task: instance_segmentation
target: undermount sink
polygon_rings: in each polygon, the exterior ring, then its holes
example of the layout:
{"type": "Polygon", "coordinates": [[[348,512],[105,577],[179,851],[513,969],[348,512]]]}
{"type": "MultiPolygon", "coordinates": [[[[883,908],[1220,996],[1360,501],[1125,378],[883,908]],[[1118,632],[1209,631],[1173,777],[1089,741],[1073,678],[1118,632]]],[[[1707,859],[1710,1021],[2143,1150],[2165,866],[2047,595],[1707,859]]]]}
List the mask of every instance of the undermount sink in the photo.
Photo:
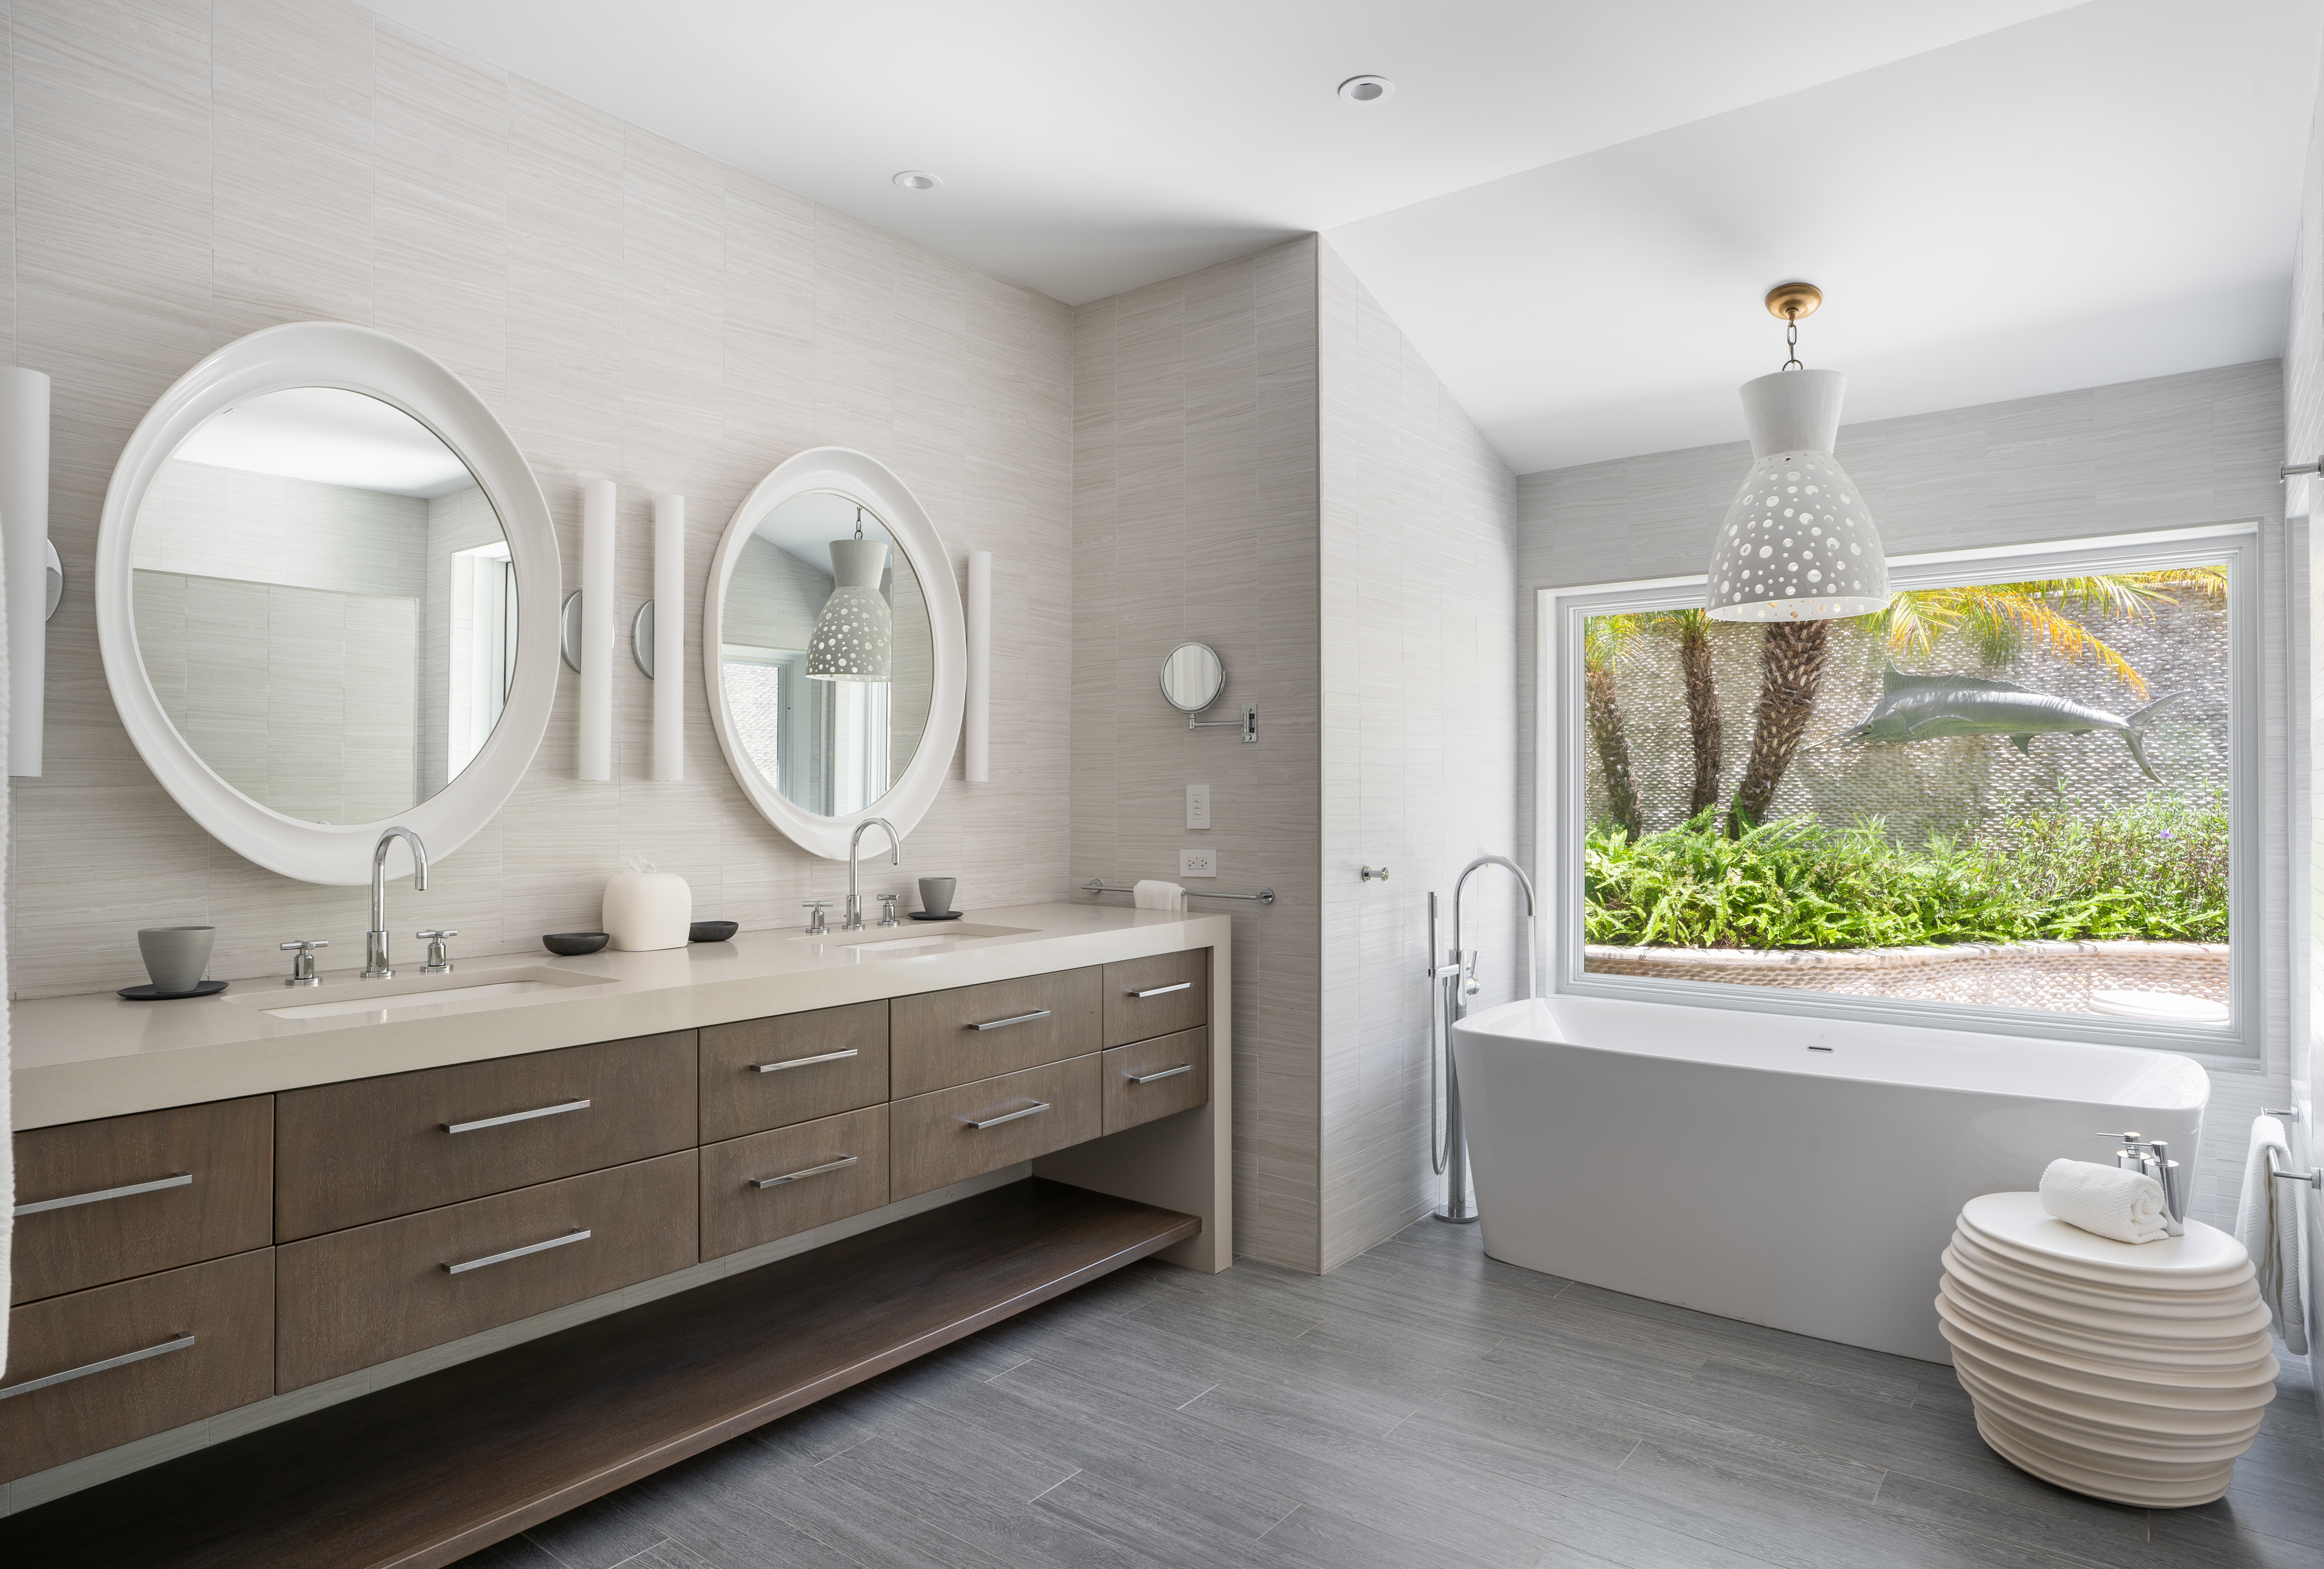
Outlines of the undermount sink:
{"type": "Polygon", "coordinates": [[[828,946],[859,950],[858,957],[874,957],[947,945],[960,940],[1023,935],[1031,929],[957,923],[932,923],[892,928],[873,928],[862,932],[838,932],[801,936],[792,939],[828,946]]]}
{"type": "Polygon", "coordinates": [[[382,981],[346,980],[312,988],[283,988],[278,995],[244,992],[234,1000],[277,1018],[297,1020],[364,1014],[376,1020],[474,1011],[503,1006],[549,992],[609,983],[611,978],[540,967],[493,970],[471,980],[458,976],[398,978],[382,981]]]}

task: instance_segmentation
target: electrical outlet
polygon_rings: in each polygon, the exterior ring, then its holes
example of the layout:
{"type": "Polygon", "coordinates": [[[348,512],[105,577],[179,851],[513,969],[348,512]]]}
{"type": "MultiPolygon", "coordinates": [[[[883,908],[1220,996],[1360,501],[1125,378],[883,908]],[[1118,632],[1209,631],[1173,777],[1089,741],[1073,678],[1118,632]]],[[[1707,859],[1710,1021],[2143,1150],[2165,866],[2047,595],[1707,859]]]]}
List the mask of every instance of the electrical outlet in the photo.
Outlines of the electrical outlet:
{"type": "Polygon", "coordinates": [[[1210,786],[1206,784],[1191,784],[1186,787],[1186,827],[1191,830],[1206,830],[1212,827],[1210,786]]]}
{"type": "Polygon", "coordinates": [[[1179,874],[1187,877],[1215,877],[1217,873],[1217,858],[1214,851],[1207,847],[1200,849],[1182,849],[1179,857],[1179,874]]]}

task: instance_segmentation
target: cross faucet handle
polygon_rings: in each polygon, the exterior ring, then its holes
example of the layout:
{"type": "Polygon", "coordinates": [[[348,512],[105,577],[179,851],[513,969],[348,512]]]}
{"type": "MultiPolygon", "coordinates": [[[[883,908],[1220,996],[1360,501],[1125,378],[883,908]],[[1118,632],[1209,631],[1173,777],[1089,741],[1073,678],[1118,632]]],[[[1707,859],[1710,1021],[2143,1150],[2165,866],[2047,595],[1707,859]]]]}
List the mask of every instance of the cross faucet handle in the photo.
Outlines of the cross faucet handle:
{"type": "Polygon", "coordinates": [[[824,912],[834,902],[829,900],[802,900],[802,907],[808,909],[813,912],[806,930],[808,935],[826,935],[828,930],[824,912]]]}
{"type": "Polygon", "coordinates": [[[448,952],[448,939],[458,935],[457,929],[421,929],[414,934],[416,938],[429,943],[426,963],[423,966],[423,974],[452,974],[455,968],[448,952]]]}
{"type": "Polygon", "coordinates": [[[875,895],[883,906],[883,914],[879,925],[884,928],[900,926],[897,908],[900,894],[896,892],[884,892],[875,895]]]}
{"type": "Polygon", "coordinates": [[[329,946],[327,939],[302,939],[278,944],[280,951],[295,954],[292,974],[282,982],[287,986],[313,986],[320,983],[316,969],[314,951],[329,946]]]}

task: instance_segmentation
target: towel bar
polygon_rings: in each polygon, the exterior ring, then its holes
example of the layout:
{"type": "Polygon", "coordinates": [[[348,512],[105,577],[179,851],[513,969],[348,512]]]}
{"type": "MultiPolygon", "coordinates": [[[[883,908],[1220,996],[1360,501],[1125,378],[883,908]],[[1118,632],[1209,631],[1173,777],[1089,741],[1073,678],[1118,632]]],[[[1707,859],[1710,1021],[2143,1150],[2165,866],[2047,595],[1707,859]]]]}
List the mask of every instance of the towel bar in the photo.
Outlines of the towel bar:
{"type": "MultiPolygon", "coordinates": [[[[1190,897],[1256,901],[1271,906],[1276,900],[1276,895],[1272,888],[1265,888],[1255,893],[1247,894],[1213,892],[1191,889],[1184,890],[1190,897]]],[[[1130,893],[1136,891],[1133,888],[1102,884],[1102,879],[1093,878],[1080,886],[1084,891],[1130,893]]]]}
{"type": "Polygon", "coordinates": [[[2278,1169],[2273,1148],[2270,1146],[2265,1154],[2270,1175],[2273,1178],[2293,1180],[2302,1182],[2316,1189],[2324,1189],[2324,1170],[2313,1169],[2303,1171],[2278,1169]]]}

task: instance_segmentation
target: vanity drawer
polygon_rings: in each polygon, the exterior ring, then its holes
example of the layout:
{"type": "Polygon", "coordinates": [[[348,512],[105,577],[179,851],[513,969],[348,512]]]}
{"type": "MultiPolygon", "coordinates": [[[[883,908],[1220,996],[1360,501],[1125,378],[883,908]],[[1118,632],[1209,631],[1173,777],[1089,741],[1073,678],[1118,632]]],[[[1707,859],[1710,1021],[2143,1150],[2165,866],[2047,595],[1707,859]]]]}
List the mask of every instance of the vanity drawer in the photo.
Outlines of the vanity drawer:
{"type": "Polygon", "coordinates": [[[1103,1131],[1110,1133],[1204,1104],[1208,1101],[1209,1032],[1205,1027],[1103,1052],[1103,1131]]]}
{"type": "Polygon", "coordinates": [[[273,1098],[260,1096],[28,1131],[14,1135],[16,1210],[12,1253],[11,1299],[22,1303],[267,1245],[272,1239],[273,1098]]]}
{"type": "Polygon", "coordinates": [[[687,1267],[697,1261],[697,1152],[689,1150],[278,1247],[276,1384],[284,1392],[687,1267]]]}
{"type": "Polygon", "coordinates": [[[890,1006],[893,1094],[900,1099],[1100,1050],[1102,974],[1099,966],[1081,969],[894,999],[890,1006]]]}
{"type": "Polygon", "coordinates": [[[706,1260],[789,1236],[880,1206],[889,1202],[888,1108],[880,1105],[705,1147],[701,1152],[701,1256],[706,1260]]]}
{"type": "Polygon", "coordinates": [[[696,1039],[689,1030],[291,1091],[277,1097],[279,1182],[275,1213],[276,1240],[290,1241],[689,1148],[697,1142],[696,1039]]]}
{"type": "Polygon", "coordinates": [[[706,1144],[882,1103],[889,1098],[889,1002],[881,1001],[708,1027],[701,1030],[700,1138],[706,1144]]]}
{"type": "Polygon", "coordinates": [[[1100,1055],[1093,1054],[893,1103],[890,1109],[890,1198],[899,1200],[1098,1137],[1102,1131],[1100,1055]]]}
{"type": "Polygon", "coordinates": [[[54,1384],[0,1398],[0,1482],[263,1399],[273,1393],[273,1252],[263,1249],[31,1303],[10,1313],[7,1362],[0,1391],[85,1368],[89,1371],[54,1384]]]}
{"type": "Polygon", "coordinates": [[[1112,1048],[1194,1029],[1209,1022],[1209,949],[1196,949],[1111,964],[1104,966],[1104,1046],[1112,1048]]]}

